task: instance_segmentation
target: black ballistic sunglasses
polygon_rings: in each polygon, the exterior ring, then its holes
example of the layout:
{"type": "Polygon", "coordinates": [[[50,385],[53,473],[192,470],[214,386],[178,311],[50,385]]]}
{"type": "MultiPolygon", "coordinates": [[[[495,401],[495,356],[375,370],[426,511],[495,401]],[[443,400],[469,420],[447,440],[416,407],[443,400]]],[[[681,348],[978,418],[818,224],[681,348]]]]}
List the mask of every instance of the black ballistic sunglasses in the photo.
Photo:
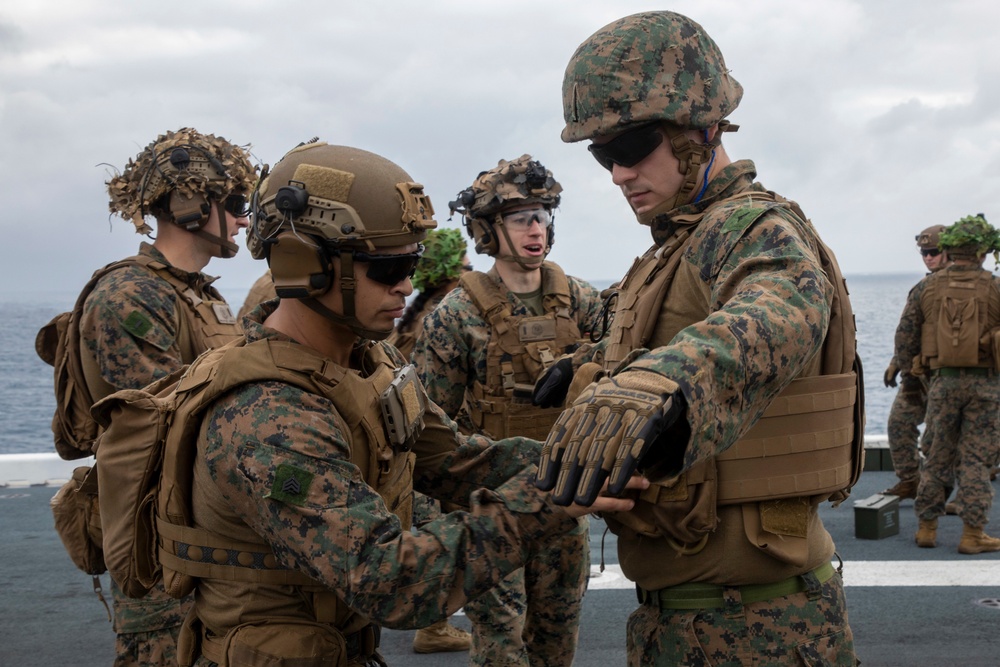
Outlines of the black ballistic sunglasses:
{"type": "Polygon", "coordinates": [[[660,128],[660,122],[640,126],[624,132],[608,142],[601,144],[589,144],[588,149],[602,167],[611,171],[614,163],[627,168],[637,164],[647,157],[663,142],[664,136],[660,128]]]}
{"type": "Polygon", "coordinates": [[[376,255],[358,251],[353,252],[354,261],[368,264],[366,275],[369,279],[387,286],[394,286],[413,275],[422,254],[423,246],[416,253],[400,254],[376,255]]]}
{"type": "Polygon", "coordinates": [[[940,254],[940,249],[921,249],[920,252],[922,256],[927,257],[934,257],[940,254]]]}
{"type": "Polygon", "coordinates": [[[230,194],[223,200],[223,207],[225,211],[237,218],[249,217],[250,212],[249,201],[245,194],[230,194]]]}

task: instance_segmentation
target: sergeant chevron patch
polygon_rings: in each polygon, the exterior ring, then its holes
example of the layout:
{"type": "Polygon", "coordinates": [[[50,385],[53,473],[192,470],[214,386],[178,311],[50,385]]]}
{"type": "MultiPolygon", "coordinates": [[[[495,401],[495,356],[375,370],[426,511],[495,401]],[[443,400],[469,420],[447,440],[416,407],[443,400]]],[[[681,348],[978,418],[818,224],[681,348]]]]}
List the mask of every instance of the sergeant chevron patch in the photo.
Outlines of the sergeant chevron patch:
{"type": "Polygon", "coordinates": [[[277,467],[270,492],[265,497],[289,504],[302,506],[307,496],[314,475],[310,472],[289,464],[281,464],[277,467]]]}

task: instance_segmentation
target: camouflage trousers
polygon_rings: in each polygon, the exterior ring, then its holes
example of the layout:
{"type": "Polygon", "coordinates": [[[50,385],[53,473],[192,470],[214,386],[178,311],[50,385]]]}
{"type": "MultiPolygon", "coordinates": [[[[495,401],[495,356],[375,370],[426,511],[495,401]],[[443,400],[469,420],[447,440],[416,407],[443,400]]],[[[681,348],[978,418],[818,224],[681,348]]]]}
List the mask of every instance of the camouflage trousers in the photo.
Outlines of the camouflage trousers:
{"type": "Polygon", "coordinates": [[[181,625],[192,603],[192,599],[177,600],[167,595],[161,583],[157,584],[145,598],[137,599],[126,597],[112,578],[111,585],[114,614],[114,629],[116,633],[116,656],[113,667],[148,667],[175,666],[177,662],[177,640],[181,625]]]}
{"type": "Polygon", "coordinates": [[[496,588],[465,605],[465,612],[472,625],[472,642],[469,664],[480,667],[568,666],[573,663],[582,611],[582,601],[590,571],[589,546],[589,522],[583,518],[576,528],[532,555],[525,567],[512,573],[496,588]]]}
{"type": "Polygon", "coordinates": [[[724,607],[698,610],[661,609],[653,604],[643,604],[630,616],[627,626],[628,666],[633,667],[785,667],[822,666],[854,667],[859,664],[856,658],[841,577],[838,573],[821,585],[812,573],[803,577],[808,587],[805,592],[743,605],[737,588],[724,588],[724,607]]]}
{"type": "MultiPolygon", "coordinates": [[[[918,425],[924,422],[926,410],[926,393],[919,378],[905,376],[891,406],[887,425],[889,449],[895,473],[900,480],[915,481],[919,478],[920,462],[918,446],[919,432],[918,425]]],[[[926,457],[929,442],[926,437],[921,445],[926,457]]]]}
{"type": "Polygon", "coordinates": [[[932,520],[946,513],[944,507],[951,485],[957,486],[956,499],[962,520],[967,525],[980,528],[988,523],[993,497],[990,473],[997,464],[1000,451],[1000,378],[971,376],[939,377],[932,378],[928,397],[927,422],[933,445],[922,470],[914,508],[920,520],[932,520]]]}

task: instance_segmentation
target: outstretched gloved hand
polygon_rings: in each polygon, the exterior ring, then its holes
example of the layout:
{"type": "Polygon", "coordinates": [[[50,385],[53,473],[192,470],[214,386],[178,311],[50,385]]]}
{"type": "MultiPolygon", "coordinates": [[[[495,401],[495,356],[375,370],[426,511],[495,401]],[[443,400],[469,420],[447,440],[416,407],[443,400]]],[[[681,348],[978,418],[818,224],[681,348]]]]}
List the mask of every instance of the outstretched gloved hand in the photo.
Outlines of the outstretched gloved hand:
{"type": "Polygon", "coordinates": [[[626,370],[616,376],[604,378],[588,386],[570,408],[566,409],[551,430],[542,450],[536,485],[543,490],[553,490],[553,501],[560,506],[574,502],[586,506],[593,505],[606,479],[608,495],[620,495],[637,469],[646,468],[666,457],[668,450],[660,438],[681,416],[685,408],[684,398],[675,382],[659,374],[642,370],[626,370]]]}

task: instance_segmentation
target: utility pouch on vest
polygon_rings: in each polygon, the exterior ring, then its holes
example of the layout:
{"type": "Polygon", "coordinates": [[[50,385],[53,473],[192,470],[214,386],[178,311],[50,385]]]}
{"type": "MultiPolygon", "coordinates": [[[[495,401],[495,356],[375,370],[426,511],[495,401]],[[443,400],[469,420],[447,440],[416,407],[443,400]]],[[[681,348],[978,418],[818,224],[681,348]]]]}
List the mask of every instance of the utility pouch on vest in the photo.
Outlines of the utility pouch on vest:
{"type": "Polygon", "coordinates": [[[98,504],[96,475],[91,467],[82,466],[75,469],[71,479],[64,484],[49,502],[54,516],[56,530],[67,552],[75,565],[84,572],[91,575],[98,575],[107,571],[102,546],[101,522],[98,504]]]}
{"type": "Polygon", "coordinates": [[[390,442],[395,449],[401,451],[409,451],[424,428],[423,416],[425,411],[424,401],[414,365],[407,365],[396,371],[396,377],[381,395],[380,402],[385,425],[390,442]]]}
{"type": "Polygon", "coordinates": [[[628,512],[602,514],[608,524],[614,528],[616,524],[624,526],[641,535],[657,538],[667,538],[679,553],[696,553],[707,537],[717,527],[717,490],[715,461],[713,457],[693,467],[681,475],[661,483],[655,483],[640,493],[632,510],[628,512]]]}
{"type": "Polygon", "coordinates": [[[345,667],[348,663],[347,649],[344,636],[331,625],[311,622],[282,620],[273,622],[265,621],[240,625],[231,630],[222,638],[215,639],[207,632],[203,634],[201,648],[204,656],[222,667],[345,667]]]}

